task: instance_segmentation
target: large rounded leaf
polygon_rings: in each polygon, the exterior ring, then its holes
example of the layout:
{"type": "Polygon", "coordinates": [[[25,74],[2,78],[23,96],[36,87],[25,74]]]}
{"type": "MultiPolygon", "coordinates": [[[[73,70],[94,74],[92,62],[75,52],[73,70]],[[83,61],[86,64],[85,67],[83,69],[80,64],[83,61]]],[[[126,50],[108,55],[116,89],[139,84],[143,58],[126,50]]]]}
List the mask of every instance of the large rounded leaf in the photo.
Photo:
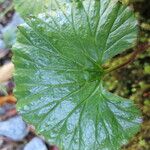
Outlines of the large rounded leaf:
{"type": "Polygon", "coordinates": [[[116,150],[137,132],[139,128],[140,118],[139,112],[132,102],[110,93],[105,90],[102,85],[102,79],[104,75],[102,64],[117,54],[128,48],[133,46],[137,36],[137,22],[131,10],[128,8],[113,0],[93,0],[77,1],[73,0],[73,2],[65,3],[61,6],[56,0],[57,9],[49,14],[43,14],[38,17],[31,17],[26,24],[19,27],[18,39],[13,49],[14,55],[13,61],[16,67],[15,76],[16,87],[15,94],[18,99],[17,108],[28,123],[33,124],[36,128],[37,133],[44,135],[49,140],[51,144],[57,144],[61,150],[116,150]]]}

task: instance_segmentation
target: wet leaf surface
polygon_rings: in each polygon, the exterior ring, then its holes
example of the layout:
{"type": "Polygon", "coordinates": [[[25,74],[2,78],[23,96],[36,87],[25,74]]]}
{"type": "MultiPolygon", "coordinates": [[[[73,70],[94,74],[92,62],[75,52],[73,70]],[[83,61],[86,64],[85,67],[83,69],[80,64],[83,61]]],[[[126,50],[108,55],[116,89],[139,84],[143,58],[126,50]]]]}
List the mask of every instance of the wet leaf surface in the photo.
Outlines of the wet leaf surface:
{"type": "Polygon", "coordinates": [[[116,150],[136,133],[139,128],[140,118],[139,112],[133,102],[107,92],[103,87],[102,79],[104,75],[102,65],[109,59],[128,48],[134,46],[137,36],[137,22],[131,10],[127,7],[117,3],[108,0],[102,1],[91,1],[87,0],[83,2],[65,3],[62,8],[57,2],[57,9],[49,15],[44,14],[37,17],[31,17],[26,24],[19,27],[19,33],[17,42],[13,48],[14,56],[13,61],[16,67],[15,77],[16,87],[15,94],[18,98],[18,102],[17,106],[19,111],[27,122],[33,124],[36,128],[36,132],[45,136],[51,144],[56,144],[62,149],[68,150],[71,149],[96,149],[107,149],[116,150]]]}

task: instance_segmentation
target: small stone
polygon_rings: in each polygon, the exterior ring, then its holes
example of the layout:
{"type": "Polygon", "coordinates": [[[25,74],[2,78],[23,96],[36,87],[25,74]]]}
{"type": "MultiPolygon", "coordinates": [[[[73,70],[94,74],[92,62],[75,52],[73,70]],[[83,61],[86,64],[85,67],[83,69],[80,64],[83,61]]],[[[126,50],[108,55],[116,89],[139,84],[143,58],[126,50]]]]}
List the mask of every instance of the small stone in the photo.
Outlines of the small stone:
{"type": "Polygon", "coordinates": [[[28,130],[27,126],[20,116],[16,116],[16,117],[11,118],[5,121],[0,121],[0,136],[4,136],[11,139],[15,141],[19,141],[23,140],[24,137],[28,134],[28,130]]]}
{"type": "Polygon", "coordinates": [[[16,41],[16,36],[17,26],[24,22],[23,19],[18,15],[20,14],[15,13],[13,17],[11,22],[7,24],[7,26],[3,28],[1,32],[2,32],[2,38],[6,46],[6,48],[11,48],[12,46],[16,41]]]}
{"type": "Polygon", "coordinates": [[[0,140],[0,146],[1,148],[4,142],[1,138],[0,140]]]}
{"type": "Polygon", "coordinates": [[[0,51],[1,53],[4,48],[5,50],[5,42],[4,41],[0,39],[0,51]]]}
{"type": "Polygon", "coordinates": [[[24,148],[24,150],[48,150],[45,144],[40,138],[36,137],[32,139],[24,148]]]}
{"type": "MultiPolygon", "coordinates": [[[[2,106],[0,106],[0,117],[4,116],[6,114],[7,114],[8,111],[15,109],[15,106],[16,105],[7,103],[2,106]]],[[[2,118],[0,118],[0,119],[1,119],[2,118]]]]}
{"type": "Polygon", "coordinates": [[[6,109],[4,107],[0,107],[0,116],[4,115],[6,113],[6,109]]]}
{"type": "Polygon", "coordinates": [[[10,107],[11,105],[4,104],[3,106],[0,106],[0,116],[4,115],[6,112],[11,109],[11,107],[10,108],[9,110],[9,105],[10,107]]]}
{"type": "Polygon", "coordinates": [[[17,27],[19,25],[23,23],[24,23],[24,21],[18,13],[15,13],[13,16],[11,23],[12,25],[17,27]]]}

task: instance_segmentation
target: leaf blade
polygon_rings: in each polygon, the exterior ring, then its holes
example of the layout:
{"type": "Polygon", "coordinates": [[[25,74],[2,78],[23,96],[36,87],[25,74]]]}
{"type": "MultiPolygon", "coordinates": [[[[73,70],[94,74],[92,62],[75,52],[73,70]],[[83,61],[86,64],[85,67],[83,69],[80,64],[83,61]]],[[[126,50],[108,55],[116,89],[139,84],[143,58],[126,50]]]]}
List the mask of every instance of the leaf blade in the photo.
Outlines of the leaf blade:
{"type": "MultiPolygon", "coordinates": [[[[136,22],[135,18],[127,19],[130,15],[133,15],[131,11],[128,12],[122,10],[128,10],[118,2],[112,5],[112,1],[107,0],[101,1],[95,1],[86,0],[84,1],[65,3],[62,8],[61,5],[56,2],[57,7],[56,12],[52,11],[49,15],[43,14],[38,17],[31,17],[26,24],[19,27],[19,33],[17,42],[13,49],[14,53],[14,58],[13,60],[16,67],[15,81],[17,86],[15,94],[19,100],[17,105],[19,110],[27,121],[36,126],[37,132],[44,135],[52,143],[59,145],[60,148],[65,150],[74,149],[85,149],[89,150],[94,148],[95,150],[100,149],[119,149],[122,144],[134,134],[138,131],[140,121],[139,112],[136,108],[133,103],[124,99],[109,93],[102,86],[102,79],[104,75],[102,65],[105,61],[131,46],[132,42],[136,40],[137,33],[136,28],[131,35],[131,33],[127,33],[136,26],[136,22]],[[122,23],[127,20],[128,20],[123,27],[128,31],[123,33],[127,37],[131,37],[130,41],[125,38],[121,39],[120,43],[115,44],[121,49],[116,51],[115,52],[116,47],[111,48],[110,53],[105,53],[110,48],[106,47],[110,45],[112,41],[118,42],[115,36],[113,36],[114,40],[108,40],[108,36],[112,35],[116,32],[122,33],[122,23]],[[132,21],[130,27],[129,29],[128,21],[132,21]],[[119,23],[114,25],[116,19],[119,23]],[[119,10],[123,11],[123,13],[119,14],[119,10]],[[96,40],[102,42],[98,43],[95,43],[96,40]],[[123,47],[118,45],[122,43],[123,47]],[[89,14],[87,10],[91,10],[89,14]],[[97,11],[95,14],[95,7],[97,11]]],[[[118,35],[117,39],[121,37],[118,35]]]]}

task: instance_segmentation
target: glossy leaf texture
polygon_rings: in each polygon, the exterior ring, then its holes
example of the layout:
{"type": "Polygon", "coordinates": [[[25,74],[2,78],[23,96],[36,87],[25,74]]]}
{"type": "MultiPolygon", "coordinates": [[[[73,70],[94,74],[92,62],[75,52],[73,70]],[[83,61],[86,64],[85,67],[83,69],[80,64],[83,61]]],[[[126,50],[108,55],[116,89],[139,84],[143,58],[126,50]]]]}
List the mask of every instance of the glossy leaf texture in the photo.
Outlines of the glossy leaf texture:
{"type": "MultiPolygon", "coordinates": [[[[50,13],[51,10],[55,10],[57,6],[55,0],[13,0],[14,5],[17,12],[19,12],[21,16],[25,19],[30,16],[33,15],[38,15],[40,13],[50,13]]],[[[64,4],[64,2],[69,2],[69,0],[57,0],[59,4],[64,4]]]]}
{"type": "Polygon", "coordinates": [[[17,108],[27,122],[34,125],[38,134],[42,134],[52,144],[58,145],[61,150],[117,150],[138,131],[140,122],[140,113],[132,101],[122,98],[111,93],[104,89],[102,81],[104,74],[102,66],[107,60],[128,48],[134,46],[137,36],[137,22],[132,11],[128,7],[124,6],[120,3],[113,0],[87,0],[83,1],[75,0],[61,4],[55,0],[56,10],[48,14],[40,14],[39,17],[31,17],[26,24],[20,26],[18,36],[17,42],[14,46],[13,51],[14,55],[13,60],[16,69],[14,78],[16,84],[15,95],[18,99],[17,108]]]}
{"type": "Polygon", "coordinates": [[[14,1],[15,8],[21,15],[23,18],[27,18],[25,17],[32,15],[36,15],[42,12],[45,12],[46,11],[48,7],[52,5],[52,1],[54,0],[14,0],[13,3],[14,1]]]}

